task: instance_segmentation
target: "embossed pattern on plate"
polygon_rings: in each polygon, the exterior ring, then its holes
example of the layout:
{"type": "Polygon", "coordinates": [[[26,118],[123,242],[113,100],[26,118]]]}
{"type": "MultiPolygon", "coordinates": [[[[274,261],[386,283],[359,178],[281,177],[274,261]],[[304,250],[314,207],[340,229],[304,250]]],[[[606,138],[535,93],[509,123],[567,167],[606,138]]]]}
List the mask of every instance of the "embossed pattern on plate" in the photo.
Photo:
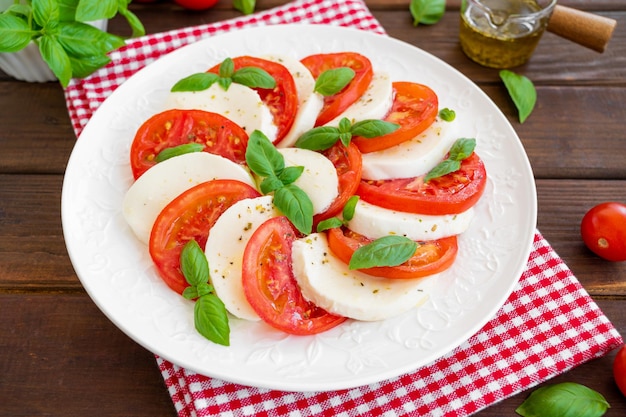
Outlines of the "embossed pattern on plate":
{"type": "Polygon", "coordinates": [[[465,341],[495,315],[513,289],[526,265],[536,224],[536,192],[531,168],[518,136],[499,109],[476,85],[450,66],[422,50],[392,38],[346,28],[316,25],[282,25],[247,29],[207,39],[172,52],[137,73],[115,91],[95,113],[76,144],[67,167],[62,194],[62,219],[66,244],[77,275],[95,303],[123,331],[146,348],[172,362],[201,374],[242,384],[289,391],[319,391],[349,388],[401,375],[437,359],[465,341]],[[460,136],[477,138],[477,151],[485,162],[489,177],[486,192],[477,206],[477,215],[470,229],[460,239],[460,256],[455,264],[439,278],[426,305],[393,319],[379,322],[348,322],[323,334],[307,337],[289,336],[260,323],[232,320],[231,347],[214,345],[198,335],[193,326],[193,304],[167,288],[157,275],[146,249],[134,236],[121,215],[122,199],[132,182],[128,152],[135,130],[151,115],[158,112],[170,86],[180,78],[210,67],[228,57],[246,54],[282,54],[300,58],[310,54],[336,51],[357,51],[371,58],[375,69],[388,72],[394,80],[407,80],[427,84],[437,92],[441,106],[456,110],[460,136]]]}

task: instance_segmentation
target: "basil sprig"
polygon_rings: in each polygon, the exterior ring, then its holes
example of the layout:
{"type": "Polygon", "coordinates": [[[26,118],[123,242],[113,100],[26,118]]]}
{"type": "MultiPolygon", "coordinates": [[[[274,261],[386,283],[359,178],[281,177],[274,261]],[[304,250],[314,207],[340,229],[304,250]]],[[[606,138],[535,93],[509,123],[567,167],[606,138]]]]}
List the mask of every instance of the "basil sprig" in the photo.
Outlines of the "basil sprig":
{"type": "Polygon", "coordinates": [[[289,219],[298,230],[304,234],[311,234],[313,218],[313,205],[308,195],[294,183],[302,174],[304,166],[286,167],[283,156],[274,146],[271,142],[261,131],[255,130],[249,138],[245,156],[249,168],[257,175],[263,178],[259,188],[263,194],[274,193],[273,200],[274,205],[289,219]]]}
{"type": "Polygon", "coordinates": [[[358,136],[371,139],[391,133],[398,129],[401,125],[385,121],[372,119],[360,121],[352,124],[349,119],[344,117],[340,121],[338,127],[330,126],[324,126],[316,127],[306,132],[298,138],[295,144],[296,147],[317,151],[325,150],[333,146],[339,139],[345,146],[349,145],[353,136],[358,136]]]}
{"type": "Polygon", "coordinates": [[[410,259],[415,253],[419,245],[418,243],[404,236],[392,235],[388,235],[377,239],[366,245],[359,247],[353,254],[348,265],[350,269],[362,269],[374,267],[391,266],[395,266],[400,265],[410,259]]]}
{"type": "Polygon", "coordinates": [[[217,82],[226,92],[233,82],[252,88],[257,88],[272,89],[276,87],[276,80],[266,71],[257,67],[249,66],[234,70],[234,63],[231,58],[227,58],[219,65],[218,74],[210,72],[195,73],[180,80],[171,88],[171,92],[185,92],[202,91],[207,89],[217,82]]]}
{"type": "Polygon", "coordinates": [[[331,96],[339,92],[345,88],[345,86],[351,82],[355,75],[355,71],[348,67],[340,67],[336,68],[330,69],[321,73],[316,80],[314,90],[323,96],[331,96]]]}
{"type": "Polygon", "coordinates": [[[461,161],[469,157],[473,152],[475,148],[476,142],[474,138],[460,138],[455,141],[450,150],[448,158],[442,161],[431,170],[427,174],[424,179],[425,182],[448,174],[459,170],[461,165],[461,161]]]}
{"type": "Polygon", "coordinates": [[[537,100],[537,95],[536,90],[532,81],[523,75],[519,75],[509,70],[502,70],[498,73],[506,88],[518,111],[518,115],[520,123],[523,123],[532,112],[537,100]]]}
{"type": "Polygon", "coordinates": [[[411,0],[409,7],[410,12],[413,18],[413,25],[417,26],[421,24],[431,25],[437,23],[443,16],[445,12],[445,8],[446,4],[445,0],[411,0]]]}
{"type": "Polygon", "coordinates": [[[184,290],[182,295],[187,299],[196,299],[194,307],[194,324],[197,331],[209,340],[218,344],[229,346],[230,329],[226,307],[216,294],[214,289],[210,282],[210,276],[208,262],[204,253],[195,240],[191,240],[184,245],[180,258],[180,263],[182,272],[186,280],[191,285],[184,290]]]}
{"type": "Polygon", "coordinates": [[[320,221],[317,226],[317,232],[322,232],[329,229],[339,227],[346,226],[349,221],[353,218],[355,211],[356,205],[359,200],[359,196],[354,195],[349,198],[344,207],[342,213],[342,219],[337,217],[333,217],[320,221]]]}
{"type": "Polygon", "coordinates": [[[525,417],[599,417],[605,414],[610,405],[601,394],[583,385],[570,382],[565,382],[556,384],[544,386],[533,391],[527,399],[515,410],[518,415],[525,417]]]}

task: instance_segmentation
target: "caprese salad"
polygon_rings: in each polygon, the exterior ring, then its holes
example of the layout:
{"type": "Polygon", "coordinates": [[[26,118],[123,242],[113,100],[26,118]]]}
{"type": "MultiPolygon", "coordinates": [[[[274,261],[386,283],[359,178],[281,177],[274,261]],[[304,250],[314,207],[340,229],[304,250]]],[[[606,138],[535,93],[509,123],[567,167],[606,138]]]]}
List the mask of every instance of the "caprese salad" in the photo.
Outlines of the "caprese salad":
{"type": "Polygon", "coordinates": [[[124,196],[123,215],[136,237],[146,245],[160,276],[172,290],[195,302],[194,327],[212,342],[229,345],[229,319],[259,320],[290,334],[309,335],[328,330],[348,319],[371,321],[388,319],[421,305],[434,278],[452,265],[458,253],[457,238],[472,223],[475,205],[486,186],[486,170],[479,156],[474,152],[475,140],[455,134],[454,110],[440,109],[436,93],[428,86],[413,82],[392,80],[389,75],[375,70],[367,57],[356,52],[321,53],[299,58],[280,56],[243,56],[228,58],[203,72],[189,75],[174,84],[160,111],[145,121],[137,131],[130,148],[130,164],[135,181],[124,196]]]}

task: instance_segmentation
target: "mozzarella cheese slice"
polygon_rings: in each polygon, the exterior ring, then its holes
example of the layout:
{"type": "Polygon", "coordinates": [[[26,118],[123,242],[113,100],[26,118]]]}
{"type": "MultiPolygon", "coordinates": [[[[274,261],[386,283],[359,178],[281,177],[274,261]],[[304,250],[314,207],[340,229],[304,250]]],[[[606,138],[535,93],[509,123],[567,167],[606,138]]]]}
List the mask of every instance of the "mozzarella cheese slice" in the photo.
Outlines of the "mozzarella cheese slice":
{"type": "Polygon", "coordinates": [[[422,241],[439,239],[463,233],[469,227],[474,216],[474,211],[473,207],[459,214],[441,215],[427,215],[395,211],[384,208],[359,200],[356,205],[353,218],[347,224],[348,228],[371,239],[375,239],[390,235],[400,235],[416,241],[422,241]]]}
{"type": "Polygon", "coordinates": [[[377,119],[384,119],[390,110],[392,105],[394,96],[393,92],[392,81],[389,75],[385,73],[375,73],[369,86],[365,93],[354,103],[349,107],[340,115],[326,124],[328,126],[338,126],[341,119],[348,118],[352,123],[364,120],[377,119]]]}
{"type": "Polygon", "coordinates": [[[286,56],[276,56],[272,55],[263,58],[282,64],[291,74],[294,80],[298,96],[298,108],[295,119],[291,128],[287,134],[276,146],[280,148],[285,148],[293,146],[299,137],[304,133],[314,127],[316,119],[323,106],[324,100],[323,96],[316,92],[314,92],[315,80],[309,70],[297,59],[286,56]]]}
{"type": "Polygon", "coordinates": [[[218,219],[210,231],[206,245],[205,252],[209,264],[211,281],[219,298],[223,301],[227,310],[236,317],[248,320],[258,321],[260,318],[247,301],[243,288],[242,279],[242,263],[244,250],[254,231],[263,223],[273,217],[280,215],[273,205],[271,195],[250,199],[245,199],[237,202],[227,209],[218,219]]]}
{"type": "Polygon", "coordinates": [[[443,159],[457,138],[454,134],[452,123],[437,119],[429,128],[412,139],[390,148],[380,151],[362,154],[362,175],[364,179],[375,180],[381,180],[416,177],[427,173],[443,159]]]}
{"type": "Polygon", "coordinates": [[[337,172],[331,161],[320,153],[306,149],[294,148],[285,148],[278,151],[283,155],[285,162],[285,166],[303,166],[304,170],[301,176],[296,180],[294,184],[301,188],[309,197],[312,201],[314,214],[320,213],[328,208],[338,195],[339,182],[337,172]]]}
{"type": "Polygon", "coordinates": [[[256,130],[260,130],[272,141],[276,138],[277,128],[274,122],[270,109],[265,105],[256,91],[244,85],[233,83],[229,86],[228,90],[224,90],[218,83],[214,83],[207,90],[188,92],[171,92],[165,102],[166,109],[198,109],[220,114],[236,123],[249,134],[256,130]]]}
{"type": "Polygon", "coordinates": [[[305,298],[331,313],[358,320],[368,321],[381,320],[393,317],[415,308],[426,301],[429,288],[436,275],[420,279],[389,279],[367,275],[358,271],[350,270],[347,265],[332,255],[325,234],[315,233],[292,242],[292,259],[294,276],[305,298]]]}
{"type": "Polygon", "coordinates": [[[255,187],[255,183],[249,172],[241,166],[223,157],[205,152],[197,152],[177,156],[154,165],[135,181],[126,194],[123,201],[123,216],[141,242],[148,244],[153,225],[158,215],[166,205],[181,193],[200,183],[216,179],[234,179],[255,187]]]}

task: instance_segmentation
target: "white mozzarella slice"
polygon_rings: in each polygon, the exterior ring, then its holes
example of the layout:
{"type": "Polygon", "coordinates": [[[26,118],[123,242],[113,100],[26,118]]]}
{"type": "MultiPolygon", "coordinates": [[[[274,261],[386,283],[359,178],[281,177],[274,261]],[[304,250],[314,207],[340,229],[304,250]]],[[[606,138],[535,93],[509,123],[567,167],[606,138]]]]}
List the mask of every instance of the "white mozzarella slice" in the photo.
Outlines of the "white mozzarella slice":
{"type": "Polygon", "coordinates": [[[294,80],[298,96],[298,110],[295,119],[291,128],[287,134],[276,146],[280,148],[284,148],[293,146],[299,137],[304,133],[314,127],[317,117],[323,106],[324,101],[323,96],[316,92],[314,92],[315,80],[309,70],[297,59],[286,56],[276,56],[272,55],[263,58],[282,64],[291,74],[294,80]]]}
{"type": "Polygon", "coordinates": [[[347,224],[348,228],[371,239],[375,239],[390,235],[401,235],[416,241],[422,241],[439,239],[463,233],[469,227],[474,216],[474,209],[471,208],[459,214],[439,215],[427,215],[395,211],[384,208],[359,200],[356,206],[353,218],[347,224]]]}
{"type": "Polygon", "coordinates": [[[196,109],[208,111],[220,114],[236,123],[249,134],[256,130],[260,130],[272,141],[276,138],[277,128],[274,122],[270,109],[265,105],[256,91],[244,85],[233,83],[229,86],[228,90],[224,90],[218,83],[214,83],[207,90],[188,92],[171,92],[166,100],[165,109],[196,109]]]}
{"type": "Polygon", "coordinates": [[[421,305],[427,298],[432,281],[436,276],[418,279],[389,279],[367,275],[358,271],[350,270],[347,265],[334,256],[331,252],[325,234],[315,233],[293,242],[292,253],[293,273],[304,297],[324,309],[334,314],[358,320],[369,321],[382,320],[396,316],[421,305]]]}
{"type": "Polygon", "coordinates": [[[244,250],[251,236],[260,225],[271,218],[280,215],[273,205],[271,195],[256,198],[241,200],[229,207],[218,219],[210,231],[205,249],[205,253],[209,264],[211,281],[219,298],[223,301],[227,310],[236,317],[243,319],[257,321],[261,319],[247,301],[242,284],[242,263],[244,250]]]}
{"type": "Polygon", "coordinates": [[[443,159],[457,138],[454,134],[452,123],[437,119],[429,128],[412,139],[390,148],[380,151],[362,154],[362,175],[364,179],[377,180],[416,177],[427,173],[443,159]]]}
{"type": "Polygon", "coordinates": [[[375,73],[369,86],[363,96],[349,107],[340,115],[326,124],[328,126],[338,126],[340,120],[345,117],[349,119],[352,123],[364,120],[377,119],[384,119],[390,110],[392,105],[394,96],[393,92],[392,81],[389,75],[385,73],[375,73]]]}
{"type": "Polygon", "coordinates": [[[285,166],[303,166],[304,170],[301,176],[296,180],[294,184],[301,188],[309,197],[312,201],[314,214],[320,213],[328,208],[338,195],[338,189],[339,183],[336,169],[330,160],[321,154],[317,152],[305,149],[295,148],[284,148],[279,150],[285,160],[285,166]]]}
{"type": "Polygon", "coordinates": [[[137,179],[126,193],[123,203],[123,216],[137,237],[143,242],[148,244],[152,227],[158,215],[166,205],[181,193],[200,183],[216,179],[234,179],[255,187],[255,183],[249,172],[241,166],[223,157],[205,152],[195,152],[181,155],[168,159],[153,166],[137,179]]]}

